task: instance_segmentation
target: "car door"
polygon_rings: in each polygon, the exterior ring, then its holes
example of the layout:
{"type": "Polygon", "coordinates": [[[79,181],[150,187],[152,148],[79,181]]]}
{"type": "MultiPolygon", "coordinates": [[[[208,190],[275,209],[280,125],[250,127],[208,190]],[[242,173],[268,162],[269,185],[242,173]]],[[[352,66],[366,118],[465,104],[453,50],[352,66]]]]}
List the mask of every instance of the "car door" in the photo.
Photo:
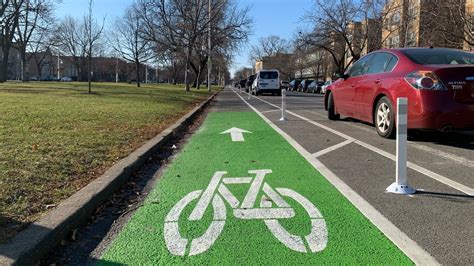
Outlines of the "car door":
{"type": "Polygon", "coordinates": [[[356,61],[354,64],[346,73],[349,76],[345,79],[340,81],[342,83],[338,87],[339,89],[334,91],[334,95],[336,110],[339,113],[347,116],[354,117],[355,99],[355,90],[356,86],[360,79],[361,75],[363,75],[367,70],[365,66],[372,56],[370,54],[356,61]]]}
{"type": "Polygon", "coordinates": [[[398,59],[393,55],[386,52],[378,52],[372,54],[372,58],[366,65],[367,70],[365,74],[361,75],[355,89],[355,100],[354,117],[364,121],[371,122],[372,114],[372,100],[380,87],[383,79],[391,74],[387,73],[393,69],[387,69],[388,65],[393,66],[395,65],[390,61],[398,59]]]}

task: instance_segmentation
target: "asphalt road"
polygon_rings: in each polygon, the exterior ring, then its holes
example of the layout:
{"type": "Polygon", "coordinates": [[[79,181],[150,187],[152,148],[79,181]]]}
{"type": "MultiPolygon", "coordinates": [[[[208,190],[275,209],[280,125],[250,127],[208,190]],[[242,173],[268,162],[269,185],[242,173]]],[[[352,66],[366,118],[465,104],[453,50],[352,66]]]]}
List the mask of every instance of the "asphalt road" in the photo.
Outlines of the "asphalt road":
{"type": "Polygon", "coordinates": [[[442,264],[455,264],[470,265],[474,264],[474,178],[474,132],[452,132],[448,133],[428,132],[419,132],[409,137],[408,148],[408,179],[411,186],[418,190],[413,196],[407,196],[385,193],[385,189],[395,180],[395,141],[384,139],[378,136],[373,126],[352,119],[344,118],[339,121],[329,121],[326,117],[323,95],[294,92],[288,92],[286,104],[288,121],[279,121],[281,114],[281,97],[273,96],[262,96],[249,98],[247,94],[226,89],[216,100],[213,107],[217,110],[238,111],[257,111],[285,133],[301,147],[302,151],[314,157],[394,225],[442,264]]]}

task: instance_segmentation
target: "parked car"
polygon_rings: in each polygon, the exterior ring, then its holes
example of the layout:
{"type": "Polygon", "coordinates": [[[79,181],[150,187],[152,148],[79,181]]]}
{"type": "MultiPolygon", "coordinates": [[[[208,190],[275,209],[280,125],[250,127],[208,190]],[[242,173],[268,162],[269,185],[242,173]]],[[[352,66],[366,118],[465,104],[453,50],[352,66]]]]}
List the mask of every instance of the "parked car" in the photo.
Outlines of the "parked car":
{"type": "Polygon", "coordinates": [[[328,87],[325,96],[325,106],[329,120],[336,120],[342,115],[351,117],[374,124],[378,134],[385,138],[393,137],[395,132],[396,100],[400,97],[406,97],[408,101],[408,129],[435,129],[445,131],[453,128],[458,129],[474,129],[474,54],[460,50],[444,48],[402,48],[400,49],[386,49],[373,52],[361,58],[344,74],[340,74],[340,78],[328,87]]]}
{"type": "Polygon", "coordinates": [[[329,80],[325,82],[324,83],[321,87],[321,93],[325,94],[323,93],[325,93],[328,86],[332,84],[333,81],[331,80],[329,80]]]}
{"type": "Polygon", "coordinates": [[[317,81],[313,81],[308,85],[307,90],[309,92],[310,92],[314,93],[317,89],[317,81]]]}
{"type": "Polygon", "coordinates": [[[248,76],[247,81],[245,87],[246,92],[249,92],[252,84],[255,78],[255,75],[249,75],[249,78],[248,76]]]}
{"type": "Polygon", "coordinates": [[[63,77],[59,80],[62,82],[72,82],[72,78],[70,77],[63,77]]]}
{"type": "Polygon", "coordinates": [[[299,87],[298,91],[305,92],[307,92],[309,84],[312,82],[313,82],[313,80],[307,79],[304,80],[303,79],[299,85],[299,87]]]}
{"type": "Polygon", "coordinates": [[[289,88],[289,83],[288,81],[284,81],[282,80],[280,85],[281,89],[283,89],[288,90],[289,88]]]}
{"type": "Polygon", "coordinates": [[[258,95],[264,93],[270,93],[273,95],[278,94],[276,95],[281,95],[280,83],[279,72],[280,71],[272,69],[270,70],[263,69],[256,73],[254,82],[252,84],[252,88],[251,90],[252,94],[258,95]]]}
{"type": "Polygon", "coordinates": [[[239,82],[239,87],[240,89],[245,88],[245,87],[247,80],[245,79],[241,79],[239,82]]]}
{"type": "Polygon", "coordinates": [[[295,91],[297,90],[299,85],[301,81],[299,80],[295,80],[297,79],[290,81],[289,86],[289,90],[291,91],[295,91]]]}

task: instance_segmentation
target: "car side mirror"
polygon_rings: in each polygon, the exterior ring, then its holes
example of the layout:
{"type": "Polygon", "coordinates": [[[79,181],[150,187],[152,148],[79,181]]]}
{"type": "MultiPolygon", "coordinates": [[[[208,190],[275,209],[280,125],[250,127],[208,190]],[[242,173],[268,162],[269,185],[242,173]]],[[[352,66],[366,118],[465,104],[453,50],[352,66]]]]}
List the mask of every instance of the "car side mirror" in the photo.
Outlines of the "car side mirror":
{"type": "Polygon", "coordinates": [[[339,73],[336,73],[336,77],[339,78],[341,78],[345,80],[350,77],[349,76],[349,75],[345,73],[341,72],[337,72],[339,73]]]}

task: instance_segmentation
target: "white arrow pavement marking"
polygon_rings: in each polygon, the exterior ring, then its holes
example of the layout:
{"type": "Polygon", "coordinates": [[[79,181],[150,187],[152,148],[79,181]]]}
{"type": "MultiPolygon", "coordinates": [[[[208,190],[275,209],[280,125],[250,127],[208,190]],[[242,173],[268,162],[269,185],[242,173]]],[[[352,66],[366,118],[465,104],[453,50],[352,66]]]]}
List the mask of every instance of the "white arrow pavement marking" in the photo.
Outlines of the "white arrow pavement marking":
{"type": "Polygon", "coordinates": [[[252,133],[252,132],[238,128],[234,127],[220,133],[221,134],[231,134],[232,141],[236,142],[240,142],[244,141],[243,133],[252,133]]]}

